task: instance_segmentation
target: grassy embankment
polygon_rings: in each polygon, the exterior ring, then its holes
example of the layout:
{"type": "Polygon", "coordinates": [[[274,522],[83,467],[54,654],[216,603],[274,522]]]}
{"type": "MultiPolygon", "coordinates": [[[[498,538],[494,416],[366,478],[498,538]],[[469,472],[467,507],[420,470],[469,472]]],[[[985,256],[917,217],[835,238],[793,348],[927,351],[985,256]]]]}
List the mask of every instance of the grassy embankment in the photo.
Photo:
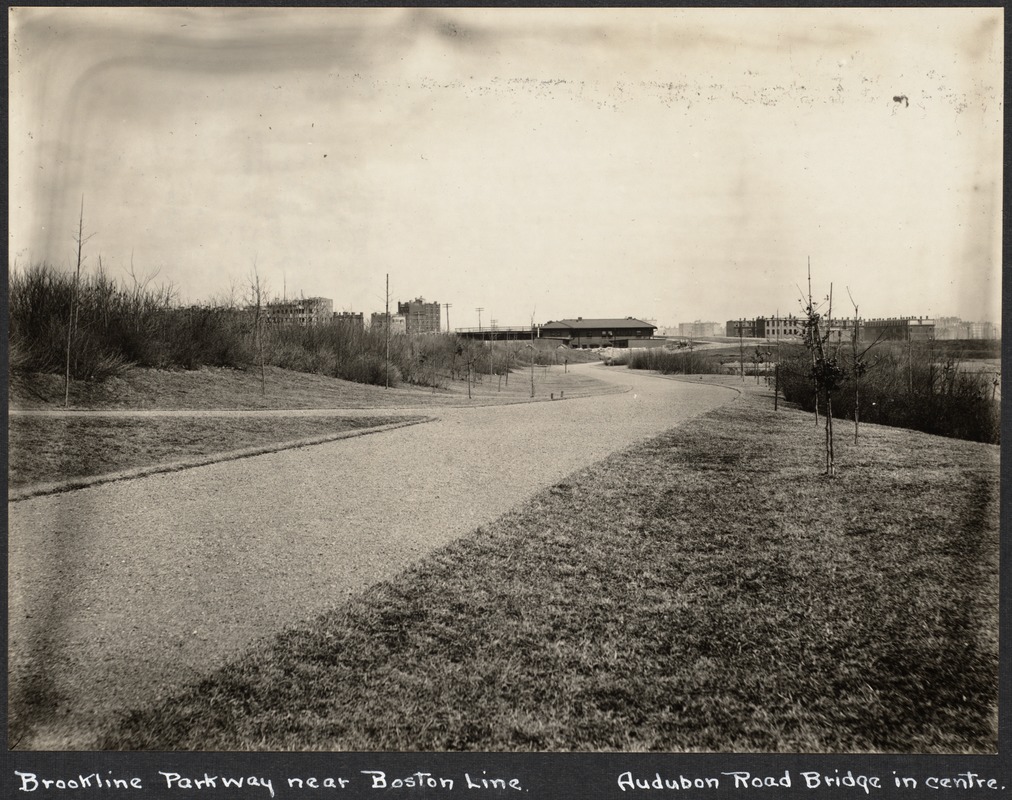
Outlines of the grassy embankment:
{"type": "Polygon", "coordinates": [[[375,416],[346,418],[330,416],[262,417],[100,417],[57,417],[13,416],[9,422],[8,486],[12,489],[48,482],[68,481],[154,465],[272,445],[320,438],[389,424],[422,420],[417,416],[375,416]]]}
{"type": "Polygon", "coordinates": [[[996,748],[997,638],[998,447],[867,425],[859,448],[839,437],[836,479],[822,477],[822,439],[809,414],[768,408],[770,399],[746,395],[739,401],[580,472],[541,493],[524,507],[437,552],[394,580],[377,585],[341,608],[287,632],[184,691],[117,720],[102,744],[109,749],[553,750],[981,752],[996,748]]]}

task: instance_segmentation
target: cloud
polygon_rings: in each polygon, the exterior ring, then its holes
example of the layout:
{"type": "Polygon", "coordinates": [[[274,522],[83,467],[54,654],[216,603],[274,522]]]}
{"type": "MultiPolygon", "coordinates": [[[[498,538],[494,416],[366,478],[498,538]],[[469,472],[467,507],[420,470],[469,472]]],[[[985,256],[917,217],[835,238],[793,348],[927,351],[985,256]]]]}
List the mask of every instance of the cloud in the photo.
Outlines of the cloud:
{"type": "MultiPolygon", "coordinates": [[[[699,317],[750,314],[789,304],[808,255],[827,282],[845,275],[871,313],[914,313],[950,301],[951,293],[934,290],[970,262],[979,287],[998,274],[1000,217],[996,186],[973,193],[1000,164],[1001,96],[992,10],[959,13],[796,10],[784,15],[750,10],[587,9],[583,10],[454,9],[17,9],[12,12],[11,144],[12,247],[61,263],[82,197],[106,264],[123,263],[130,250],[175,279],[194,300],[218,291],[227,274],[242,274],[252,257],[307,293],[334,296],[336,306],[366,309],[376,274],[393,273],[406,293],[469,305],[503,304],[499,318],[522,317],[539,292],[561,306],[540,305],[549,316],[581,314],[699,317]],[[896,109],[896,94],[907,95],[910,105],[896,109]],[[615,302],[650,306],[602,309],[615,302]],[[572,307],[574,296],[597,312],[572,307]]],[[[957,295],[963,316],[994,303],[969,287],[957,295]]]]}

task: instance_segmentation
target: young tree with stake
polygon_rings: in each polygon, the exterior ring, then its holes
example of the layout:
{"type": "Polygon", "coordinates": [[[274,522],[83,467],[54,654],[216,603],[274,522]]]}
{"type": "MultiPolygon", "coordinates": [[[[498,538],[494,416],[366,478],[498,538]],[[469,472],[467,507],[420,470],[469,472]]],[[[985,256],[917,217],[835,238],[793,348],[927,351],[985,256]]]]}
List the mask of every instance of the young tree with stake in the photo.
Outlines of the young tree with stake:
{"type": "Polygon", "coordinates": [[[836,354],[831,354],[827,346],[831,335],[830,328],[832,301],[832,283],[828,299],[829,304],[824,332],[821,327],[823,318],[816,308],[811,296],[810,289],[805,308],[805,345],[811,350],[813,361],[812,375],[817,395],[821,394],[824,402],[826,467],[826,474],[831,477],[835,475],[832,405],[832,392],[839,388],[845,377],[845,372],[839,363],[836,354]]]}

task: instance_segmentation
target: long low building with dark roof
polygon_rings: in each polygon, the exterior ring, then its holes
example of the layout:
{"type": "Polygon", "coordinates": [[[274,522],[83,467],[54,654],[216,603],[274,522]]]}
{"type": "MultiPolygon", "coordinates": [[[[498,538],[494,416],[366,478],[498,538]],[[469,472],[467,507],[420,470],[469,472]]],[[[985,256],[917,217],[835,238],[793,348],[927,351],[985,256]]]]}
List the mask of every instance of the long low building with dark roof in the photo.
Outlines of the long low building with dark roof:
{"type": "Polygon", "coordinates": [[[635,346],[638,342],[652,339],[657,326],[631,317],[621,318],[587,319],[579,318],[545,322],[540,329],[540,338],[557,339],[560,343],[572,348],[617,347],[635,346]]]}

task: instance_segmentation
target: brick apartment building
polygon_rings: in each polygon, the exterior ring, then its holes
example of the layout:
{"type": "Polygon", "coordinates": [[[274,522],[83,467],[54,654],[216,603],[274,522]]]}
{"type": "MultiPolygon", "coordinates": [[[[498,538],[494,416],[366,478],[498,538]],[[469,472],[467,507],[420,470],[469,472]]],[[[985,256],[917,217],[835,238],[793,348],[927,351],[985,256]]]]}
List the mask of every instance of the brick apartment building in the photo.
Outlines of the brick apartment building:
{"type": "Polygon", "coordinates": [[[717,322],[704,322],[697,320],[690,323],[683,322],[678,324],[678,335],[685,338],[694,337],[718,337],[724,335],[724,326],[717,322]]]}
{"type": "Polygon", "coordinates": [[[342,311],[333,313],[333,322],[338,325],[346,326],[349,329],[353,329],[359,331],[364,330],[364,316],[363,312],[356,312],[342,311]]]}
{"type": "Polygon", "coordinates": [[[288,301],[280,301],[268,302],[265,309],[268,322],[272,324],[309,326],[330,323],[333,317],[333,299],[318,297],[311,297],[288,301]]]}
{"type": "MultiPolygon", "coordinates": [[[[393,334],[404,334],[407,332],[406,323],[406,318],[400,314],[389,315],[389,320],[390,332],[393,334]]],[[[370,330],[377,331],[382,331],[386,328],[388,315],[384,312],[375,312],[371,314],[370,330]]]]}
{"type": "MultiPolygon", "coordinates": [[[[858,339],[862,341],[890,340],[913,341],[927,341],[935,338],[935,323],[933,319],[922,317],[902,317],[900,318],[868,319],[841,318],[823,319],[820,324],[821,333],[826,334],[827,326],[831,341],[851,341],[856,324],[858,331],[858,339]]],[[[736,338],[789,339],[802,339],[805,331],[805,318],[791,315],[784,317],[762,317],[727,320],[725,328],[726,336],[736,338]]]]}
{"type": "Polygon", "coordinates": [[[398,302],[397,313],[405,319],[406,333],[411,334],[420,334],[439,333],[441,329],[441,321],[440,304],[436,302],[426,302],[421,296],[406,302],[398,302]]]}

